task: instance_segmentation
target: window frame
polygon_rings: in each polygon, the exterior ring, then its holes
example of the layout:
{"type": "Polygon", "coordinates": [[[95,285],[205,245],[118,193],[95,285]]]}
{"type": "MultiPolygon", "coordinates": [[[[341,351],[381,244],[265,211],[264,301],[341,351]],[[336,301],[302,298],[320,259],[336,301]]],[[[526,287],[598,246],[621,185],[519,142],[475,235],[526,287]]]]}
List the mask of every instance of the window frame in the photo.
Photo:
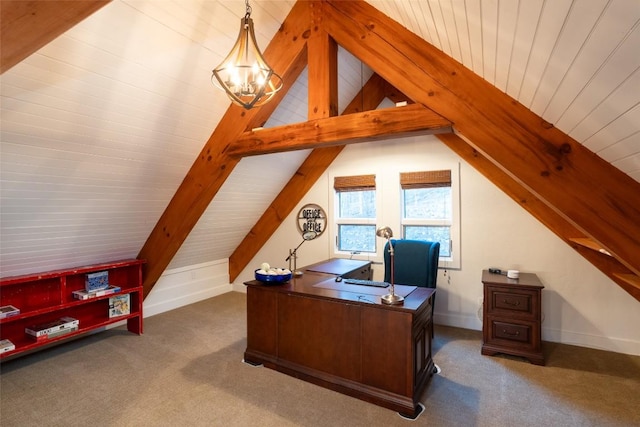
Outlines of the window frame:
{"type": "MultiPolygon", "coordinates": [[[[451,219],[424,219],[404,218],[405,206],[405,198],[404,189],[399,182],[400,202],[399,208],[400,210],[399,216],[401,234],[404,239],[406,226],[448,226],[450,234],[449,237],[449,256],[439,256],[439,268],[450,268],[459,269],[461,265],[460,242],[460,186],[459,173],[460,166],[458,163],[441,168],[431,168],[419,172],[427,174],[433,172],[450,171],[451,207],[451,219]]],[[[406,189],[415,188],[425,188],[442,186],[446,185],[425,185],[415,184],[406,189]]],[[[407,173],[413,173],[408,171],[401,171],[400,175],[407,173]]],[[[434,180],[439,180],[436,176],[434,180]]],[[[430,179],[428,176],[425,181],[430,179]]]]}
{"type": "MultiPolygon", "coordinates": [[[[404,229],[402,219],[403,197],[400,185],[400,172],[420,171],[451,169],[451,182],[452,218],[450,226],[451,256],[439,258],[439,268],[454,269],[461,269],[461,237],[460,162],[455,160],[446,160],[426,163],[422,162],[414,168],[402,169],[403,164],[396,167],[390,164],[378,165],[371,167],[351,167],[357,169],[357,173],[375,174],[376,184],[375,188],[376,220],[357,219],[361,225],[375,225],[376,229],[383,226],[388,226],[393,230],[395,239],[403,238],[404,229]]],[[[333,184],[335,177],[345,175],[346,167],[329,174],[328,190],[329,194],[328,200],[329,212],[333,213],[333,218],[326,223],[330,231],[330,252],[332,257],[370,260],[379,264],[383,263],[383,252],[386,240],[376,237],[375,242],[376,253],[342,251],[338,251],[338,223],[345,223],[338,220],[339,209],[337,197],[333,184]]]]}
{"type": "Polygon", "coordinates": [[[340,225],[365,226],[374,226],[374,231],[376,226],[379,209],[379,199],[376,182],[376,174],[368,174],[366,175],[335,176],[333,188],[333,206],[334,217],[332,234],[334,238],[334,254],[342,256],[347,256],[362,255],[366,257],[376,256],[378,249],[377,240],[374,244],[374,252],[356,250],[350,251],[340,250],[340,225]],[[373,191],[376,216],[373,218],[362,218],[340,217],[340,193],[353,192],[359,191],[373,191]]]}

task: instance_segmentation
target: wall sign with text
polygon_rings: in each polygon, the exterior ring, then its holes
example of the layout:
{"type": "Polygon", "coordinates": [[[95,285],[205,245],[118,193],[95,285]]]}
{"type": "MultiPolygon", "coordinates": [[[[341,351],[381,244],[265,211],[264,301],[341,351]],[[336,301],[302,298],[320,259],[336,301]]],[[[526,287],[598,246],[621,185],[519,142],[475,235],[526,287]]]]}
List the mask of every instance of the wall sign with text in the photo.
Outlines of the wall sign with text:
{"type": "Polygon", "coordinates": [[[320,236],[325,231],[327,222],[327,215],[323,208],[316,204],[307,204],[302,207],[298,213],[297,218],[297,225],[298,229],[302,235],[309,233],[315,233],[314,238],[320,236]]]}

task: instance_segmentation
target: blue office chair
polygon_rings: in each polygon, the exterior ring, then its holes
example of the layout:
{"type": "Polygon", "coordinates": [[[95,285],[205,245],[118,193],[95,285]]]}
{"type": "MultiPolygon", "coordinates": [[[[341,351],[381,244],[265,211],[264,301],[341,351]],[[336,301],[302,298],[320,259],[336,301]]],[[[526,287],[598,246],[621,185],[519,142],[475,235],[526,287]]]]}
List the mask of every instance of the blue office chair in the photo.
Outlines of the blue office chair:
{"type": "MultiPolygon", "coordinates": [[[[401,285],[410,285],[424,287],[436,288],[439,256],[440,243],[414,240],[392,239],[390,241],[394,249],[394,284],[401,285]]],[[[391,278],[390,258],[389,249],[389,242],[387,242],[384,249],[384,260],[385,268],[384,281],[390,282],[391,278]]],[[[434,295],[432,307],[432,321],[433,319],[433,308],[435,304],[435,295],[434,295]]]]}

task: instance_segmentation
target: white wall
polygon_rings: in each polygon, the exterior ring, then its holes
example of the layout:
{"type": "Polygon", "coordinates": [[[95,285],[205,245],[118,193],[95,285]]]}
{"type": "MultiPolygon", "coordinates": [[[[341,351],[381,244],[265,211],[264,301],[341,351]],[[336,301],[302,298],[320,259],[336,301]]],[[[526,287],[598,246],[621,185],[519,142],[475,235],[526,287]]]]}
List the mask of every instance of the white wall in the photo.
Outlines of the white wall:
{"type": "Polygon", "coordinates": [[[151,316],[231,291],[233,287],[229,283],[229,270],[228,259],[214,261],[180,268],[166,269],[144,301],[143,312],[143,317],[151,316]]]}
{"type": "MultiPolygon", "coordinates": [[[[330,200],[332,193],[330,176],[375,173],[384,202],[382,225],[390,225],[394,231],[400,227],[391,223],[400,216],[397,198],[385,197],[385,184],[400,171],[430,169],[460,161],[462,257],[460,270],[440,270],[438,281],[438,295],[435,307],[435,323],[479,330],[482,326],[478,313],[482,294],[481,271],[492,266],[504,269],[513,268],[537,274],[545,286],[543,293],[543,340],[603,349],[640,356],[640,309],[638,302],[588,262],[434,137],[428,136],[350,145],[339,156],[235,281],[234,290],[244,291],[242,282],[253,278],[253,272],[263,260],[275,266],[288,266],[285,262],[289,249],[298,245],[302,239],[297,231],[295,215],[304,204],[315,203],[326,209],[331,223],[330,200]]],[[[330,229],[316,240],[305,242],[298,251],[298,267],[331,257],[330,229]]],[[[374,264],[374,279],[382,279],[383,265],[374,264]]]]}

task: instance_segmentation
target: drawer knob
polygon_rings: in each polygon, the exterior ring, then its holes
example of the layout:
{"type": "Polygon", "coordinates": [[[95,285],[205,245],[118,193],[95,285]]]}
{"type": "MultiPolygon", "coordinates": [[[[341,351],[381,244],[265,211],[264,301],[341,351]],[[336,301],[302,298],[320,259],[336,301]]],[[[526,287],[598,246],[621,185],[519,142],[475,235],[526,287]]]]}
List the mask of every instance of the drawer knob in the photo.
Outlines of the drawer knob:
{"type": "Polygon", "coordinates": [[[504,299],[503,302],[505,304],[513,306],[519,306],[521,301],[517,300],[514,302],[510,301],[506,299],[504,299]]]}
{"type": "Polygon", "coordinates": [[[517,331],[514,333],[510,332],[505,329],[503,329],[502,333],[508,335],[513,336],[517,336],[515,337],[519,336],[519,331],[517,331]]]}

